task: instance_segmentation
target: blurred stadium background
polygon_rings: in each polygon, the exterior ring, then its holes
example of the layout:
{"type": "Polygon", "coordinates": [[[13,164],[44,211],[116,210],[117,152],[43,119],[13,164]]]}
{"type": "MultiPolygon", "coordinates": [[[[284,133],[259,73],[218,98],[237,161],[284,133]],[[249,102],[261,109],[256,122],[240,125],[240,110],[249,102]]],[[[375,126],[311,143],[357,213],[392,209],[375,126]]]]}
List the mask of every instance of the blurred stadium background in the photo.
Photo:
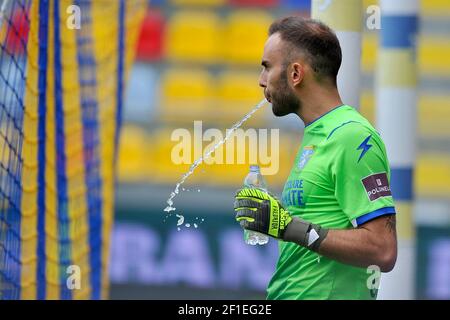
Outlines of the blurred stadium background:
{"type": "MultiPolygon", "coordinates": [[[[259,248],[244,245],[241,228],[234,222],[232,197],[247,173],[248,165],[201,165],[184,186],[187,190],[174,199],[177,210],[192,222],[198,217],[205,219],[198,227],[176,231],[176,218],[163,223],[166,200],[190,165],[174,165],[171,160],[171,133],[177,128],[193,129],[193,120],[203,120],[203,128],[217,128],[224,132],[263,98],[258,82],[262,50],[270,23],[276,18],[288,14],[310,15],[310,0],[153,0],[149,2],[114,0],[91,1],[75,1],[84,12],[90,12],[76,36],[61,26],[62,70],[69,70],[60,84],[57,61],[47,76],[55,80],[46,93],[56,102],[47,104],[47,112],[73,129],[53,128],[59,122],[47,121],[47,126],[57,133],[43,140],[56,142],[57,149],[48,148],[47,157],[57,159],[47,163],[47,176],[39,176],[38,164],[31,160],[43,139],[26,133],[27,126],[36,131],[41,118],[42,94],[38,68],[29,75],[25,89],[23,73],[8,74],[11,68],[24,70],[23,50],[8,55],[8,44],[23,48],[18,33],[6,42],[7,28],[13,28],[11,10],[2,25],[0,94],[2,133],[0,137],[1,159],[0,298],[37,298],[188,299],[264,299],[264,290],[273,270],[277,256],[276,242],[272,240],[267,246],[259,248]],[[7,102],[22,110],[26,104],[12,93],[27,91],[34,109],[20,128],[3,130],[3,125],[15,121],[7,102]],[[65,268],[71,264],[80,264],[82,272],[82,290],[65,290],[65,268]],[[25,137],[22,172],[29,184],[20,185],[20,162],[10,156],[21,137],[25,137]],[[48,210],[59,216],[46,226],[39,225],[34,213],[45,215],[48,210]],[[31,286],[24,278],[26,264],[32,270],[46,270],[40,277],[30,275],[31,286]],[[50,208],[41,209],[33,200],[47,197],[50,208]],[[46,183],[46,193],[39,192],[34,180],[46,183]],[[47,249],[47,258],[39,258],[41,242],[47,249]],[[67,113],[62,101],[72,106],[75,113],[67,113]],[[125,85],[123,112],[119,91],[125,85]],[[113,166],[117,165],[117,179],[114,190],[113,166]],[[45,231],[44,241],[32,227],[45,231]],[[65,90],[76,90],[74,102],[65,90]],[[61,165],[71,169],[65,173],[57,173],[61,165]],[[22,228],[22,237],[14,232],[14,228],[22,228]],[[114,139],[121,127],[119,145],[114,139]],[[50,240],[57,231],[55,246],[50,240]]],[[[414,215],[416,248],[414,264],[414,297],[420,299],[450,299],[450,2],[446,0],[421,0],[417,60],[419,74],[417,120],[417,157],[414,174],[414,215]]],[[[294,116],[275,120],[269,107],[261,110],[245,124],[244,128],[280,128],[280,169],[278,174],[267,177],[269,188],[279,195],[302,137],[302,125],[294,116]]],[[[360,112],[375,124],[374,78],[379,42],[379,31],[363,28],[362,75],[360,112]]],[[[18,11],[37,10],[39,1],[19,1],[18,11]]],[[[28,48],[28,59],[33,60],[32,66],[40,66],[39,55],[28,48]]],[[[30,29],[40,33],[44,27],[29,19],[30,29]]],[[[72,2],[60,0],[61,16],[72,2]]],[[[364,0],[364,8],[379,3],[375,0],[364,0]]],[[[49,47],[49,57],[58,46],[57,42],[49,47]]],[[[37,38],[30,30],[29,41],[37,38]]]]}

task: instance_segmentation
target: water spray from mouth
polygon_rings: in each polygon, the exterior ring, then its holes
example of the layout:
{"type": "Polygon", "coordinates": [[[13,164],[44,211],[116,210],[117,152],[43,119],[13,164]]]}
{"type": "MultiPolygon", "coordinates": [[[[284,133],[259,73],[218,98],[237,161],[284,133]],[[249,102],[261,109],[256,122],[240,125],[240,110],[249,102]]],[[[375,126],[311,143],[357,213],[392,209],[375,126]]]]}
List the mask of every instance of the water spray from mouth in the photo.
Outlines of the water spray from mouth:
{"type": "MultiPolygon", "coordinates": [[[[167,213],[166,218],[171,215],[170,211],[174,211],[177,209],[172,205],[174,204],[173,199],[178,195],[180,191],[180,187],[194,171],[202,162],[210,157],[213,152],[221,146],[231,137],[235,130],[239,128],[244,123],[258,110],[268,102],[267,99],[264,99],[257,105],[247,114],[239,121],[232,126],[231,129],[227,130],[227,133],[225,137],[215,145],[203,156],[196,160],[194,162],[190,167],[189,171],[183,175],[180,181],[176,185],[175,189],[170,195],[167,201],[168,206],[163,210],[167,213]]],[[[181,226],[184,222],[184,215],[177,214],[178,221],[177,226],[181,226]]]]}

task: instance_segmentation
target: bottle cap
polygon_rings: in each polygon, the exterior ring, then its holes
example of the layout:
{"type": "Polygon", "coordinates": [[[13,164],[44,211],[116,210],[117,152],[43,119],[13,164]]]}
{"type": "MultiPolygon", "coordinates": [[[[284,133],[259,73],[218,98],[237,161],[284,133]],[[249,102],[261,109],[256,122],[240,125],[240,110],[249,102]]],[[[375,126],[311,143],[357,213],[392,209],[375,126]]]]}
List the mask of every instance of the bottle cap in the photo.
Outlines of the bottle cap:
{"type": "Polygon", "coordinates": [[[260,172],[260,168],[259,165],[251,165],[250,167],[250,171],[253,172],[260,172]]]}

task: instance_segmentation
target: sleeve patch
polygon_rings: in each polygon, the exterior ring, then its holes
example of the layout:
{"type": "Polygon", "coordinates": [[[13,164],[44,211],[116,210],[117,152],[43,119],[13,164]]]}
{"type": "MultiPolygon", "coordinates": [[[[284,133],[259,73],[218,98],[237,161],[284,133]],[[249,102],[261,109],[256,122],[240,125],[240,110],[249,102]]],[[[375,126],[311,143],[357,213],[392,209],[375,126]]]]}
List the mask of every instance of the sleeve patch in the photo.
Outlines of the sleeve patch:
{"type": "Polygon", "coordinates": [[[387,173],[381,173],[373,174],[362,179],[361,181],[364,186],[367,195],[370,201],[374,201],[381,197],[391,196],[391,190],[388,182],[387,173]]]}

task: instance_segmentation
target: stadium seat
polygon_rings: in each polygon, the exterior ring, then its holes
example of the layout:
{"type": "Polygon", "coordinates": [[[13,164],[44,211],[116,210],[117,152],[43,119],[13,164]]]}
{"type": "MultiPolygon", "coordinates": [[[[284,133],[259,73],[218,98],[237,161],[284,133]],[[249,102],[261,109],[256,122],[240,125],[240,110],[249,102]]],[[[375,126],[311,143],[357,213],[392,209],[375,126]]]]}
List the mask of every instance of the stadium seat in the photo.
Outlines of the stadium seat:
{"type": "MultiPolygon", "coordinates": [[[[363,7],[364,9],[372,5],[379,5],[379,0],[363,0],[363,7]]],[[[296,0],[291,0],[294,1],[296,0]]]]}
{"type": "Polygon", "coordinates": [[[362,39],[362,50],[361,54],[362,66],[362,71],[367,73],[371,73],[375,70],[378,49],[378,45],[379,37],[373,33],[369,32],[364,32],[362,39]]]}
{"type": "MultiPolygon", "coordinates": [[[[153,142],[146,147],[149,148],[155,162],[153,167],[148,165],[146,167],[146,176],[148,176],[150,181],[159,183],[174,184],[180,180],[183,174],[189,170],[190,164],[177,164],[172,158],[172,151],[175,146],[181,142],[177,141],[172,141],[171,138],[173,131],[180,128],[163,127],[165,128],[158,129],[152,132],[148,139],[153,142]]],[[[202,171],[200,170],[195,174],[189,177],[189,183],[197,183],[203,179],[208,179],[203,175],[197,173],[202,171]]],[[[193,146],[192,127],[192,122],[190,127],[186,127],[191,133],[191,146],[193,146]]],[[[192,152],[191,160],[194,161],[192,152]]]]}
{"type": "Polygon", "coordinates": [[[440,153],[419,154],[416,167],[415,179],[416,193],[422,197],[440,197],[447,198],[450,193],[450,157],[448,154],[440,153]]]}
{"type": "Polygon", "coordinates": [[[165,52],[168,59],[172,61],[185,62],[211,63],[216,62],[219,58],[219,42],[221,38],[221,26],[219,17],[214,12],[196,11],[179,11],[172,16],[168,22],[165,43],[165,52]]]}
{"type": "Polygon", "coordinates": [[[207,70],[199,68],[195,69],[181,69],[173,68],[168,70],[163,74],[161,83],[162,99],[160,114],[162,119],[168,121],[180,121],[184,122],[194,120],[199,117],[202,119],[208,116],[207,110],[211,105],[212,100],[214,96],[214,83],[213,79],[207,70]]]}
{"type": "Polygon", "coordinates": [[[448,18],[450,15],[450,1],[446,0],[422,0],[420,1],[421,7],[421,13],[422,13],[424,17],[437,18],[435,17],[444,18],[448,18]]]}
{"type": "Polygon", "coordinates": [[[279,4],[279,0],[228,0],[229,4],[239,6],[246,6],[265,7],[273,7],[279,4]]]}
{"type": "MultiPolygon", "coordinates": [[[[440,36],[421,35],[418,40],[418,45],[417,56],[420,75],[449,77],[450,73],[450,42],[448,37],[440,36]]],[[[363,38],[362,59],[362,68],[364,72],[371,73],[375,70],[379,37],[372,34],[364,34],[363,38]]]]}
{"type": "Polygon", "coordinates": [[[439,76],[450,78],[450,33],[445,36],[422,36],[419,38],[418,59],[419,69],[422,75],[439,76]]]}
{"type": "Polygon", "coordinates": [[[268,28],[274,19],[271,15],[261,11],[243,10],[235,11],[229,16],[225,30],[225,41],[222,41],[222,49],[225,55],[227,62],[238,64],[247,64],[255,66],[259,66],[263,52],[264,44],[267,38],[268,28]]]}
{"type": "Polygon", "coordinates": [[[160,7],[166,4],[167,0],[146,0],[148,1],[148,5],[150,8],[159,7],[160,7]]]}
{"type": "MultiPolygon", "coordinates": [[[[239,71],[229,70],[220,74],[217,83],[218,89],[217,98],[218,96],[218,101],[217,105],[223,120],[230,122],[234,122],[247,113],[263,99],[264,99],[263,91],[258,84],[259,73],[251,71],[239,71]]],[[[255,125],[261,125],[265,119],[263,110],[260,110],[248,120],[248,124],[255,125]]]]}
{"type": "Polygon", "coordinates": [[[376,125],[375,120],[376,122],[375,107],[375,100],[373,92],[365,90],[361,92],[360,101],[359,111],[366,119],[370,121],[372,125],[376,125]]]}
{"type": "Polygon", "coordinates": [[[311,0],[280,0],[281,4],[280,2],[281,5],[284,9],[300,11],[304,11],[309,12],[311,7],[311,0]]]}
{"type": "Polygon", "coordinates": [[[153,10],[149,10],[143,22],[141,31],[140,36],[138,41],[137,56],[137,60],[153,61],[158,60],[162,57],[163,38],[164,22],[164,18],[160,11],[153,10]]]}
{"type": "Polygon", "coordinates": [[[21,40],[26,39],[29,31],[29,25],[26,20],[27,18],[24,14],[22,10],[16,9],[9,21],[5,20],[5,26],[8,26],[9,23],[12,26],[6,30],[8,30],[7,34],[3,35],[3,28],[0,28],[0,38],[5,45],[7,50],[11,54],[23,54],[26,50],[25,42],[21,42],[21,40]]]}
{"type": "MultiPolygon", "coordinates": [[[[270,168],[277,172],[273,175],[266,175],[265,178],[269,186],[270,190],[275,191],[281,189],[288,176],[298,148],[300,144],[300,140],[298,134],[284,134],[280,133],[279,140],[279,155],[272,151],[264,156],[270,156],[271,163],[262,164],[261,159],[258,155],[257,160],[262,168],[270,168]],[[278,168],[278,171],[274,170],[278,168]]],[[[250,152],[261,152],[260,149],[255,150],[251,150],[247,140],[245,150],[245,164],[216,164],[204,166],[205,173],[209,176],[214,176],[215,180],[208,179],[203,182],[206,184],[225,186],[236,188],[240,186],[249,170],[249,166],[251,163],[249,156],[250,152]]],[[[261,140],[258,140],[258,148],[261,148],[261,140]]],[[[235,146],[235,158],[237,155],[237,150],[235,146]]],[[[223,152],[226,154],[226,148],[223,152]]]]}
{"type": "Polygon", "coordinates": [[[444,139],[450,140],[450,128],[449,124],[450,114],[450,95],[445,95],[429,94],[419,96],[418,121],[419,126],[418,129],[420,135],[431,138],[444,139]]]}
{"type": "Polygon", "coordinates": [[[135,63],[132,68],[129,77],[129,82],[126,89],[123,117],[125,122],[130,121],[134,121],[142,123],[152,121],[156,110],[160,104],[159,97],[160,83],[159,74],[154,65],[146,63],[135,63]]]}
{"type": "Polygon", "coordinates": [[[169,0],[170,4],[174,6],[189,6],[208,7],[215,7],[223,5],[226,3],[226,0],[169,0]]]}
{"type": "Polygon", "coordinates": [[[118,179],[122,182],[130,182],[145,181],[146,178],[144,173],[146,172],[145,168],[148,166],[153,166],[152,156],[147,147],[149,143],[145,130],[133,125],[126,125],[122,128],[121,135],[121,140],[118,161],[118,179]]]}
{"type": "Polygon", "coordinates": [[[181,166],[176,166],[171,160],[171,151],[176,142],[172,142],[170,139],[172,131],[167,128],[155,130],[154,132],[150,133],[137,126],[131,125],[127,125],[122,129],[122,133],[118,165],[118,178],[120,182],[134,183],[139,182],[168,183],[175,183],[181,176],[183,170],[188,169],[189,165],[181,166]]]}
{"type": "MultiPolygon", "coordinates": [[[[448,126],[448,119],[450,119],[450,96],[446,95],[438,95],[430,93],[419,95],[417,114],[418,128],[418,135],[425,138],[435,138],[446,139],[450,138],[450,126],[448,126]]],[[[372,124],[376,125],[375,97],[374,97],[373,92],[367,91],[363,91],[361,98],[361,106],[360,111],[372,124]]]]}

